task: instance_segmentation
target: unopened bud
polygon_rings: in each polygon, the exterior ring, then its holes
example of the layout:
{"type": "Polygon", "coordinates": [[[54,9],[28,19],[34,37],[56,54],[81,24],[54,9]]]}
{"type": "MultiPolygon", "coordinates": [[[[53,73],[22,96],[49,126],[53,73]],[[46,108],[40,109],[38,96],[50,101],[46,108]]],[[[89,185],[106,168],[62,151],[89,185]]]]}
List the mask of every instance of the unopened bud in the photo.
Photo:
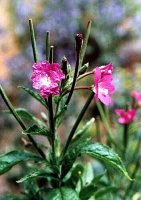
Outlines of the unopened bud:
{"type": "Polygon", "coordinates": [[[67,73],[68,75],[67,64],[67,58],[65,56],[62,60],[62,70],[66,77],[67,73]]]}
{"type": "Polygon", "coordinates": [[[89,63],[84,64],[82,67],[81,67],[79,71],[79,75],[80,75],[84,74],[87,70],[89,65],[89,63]]]}
{"type": "Polygon", "coordinates": [[[80,52],[83,41],[83,35],[78,33],[78,35],[77,33],[75,38],[76,42],[76,52],[79,53],[80,52]]]}

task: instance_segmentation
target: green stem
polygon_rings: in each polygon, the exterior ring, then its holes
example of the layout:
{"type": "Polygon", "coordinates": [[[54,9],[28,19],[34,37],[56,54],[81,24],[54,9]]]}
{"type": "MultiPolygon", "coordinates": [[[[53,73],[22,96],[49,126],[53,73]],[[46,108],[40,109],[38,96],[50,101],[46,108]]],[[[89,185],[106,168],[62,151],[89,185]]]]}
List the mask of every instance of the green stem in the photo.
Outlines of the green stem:
{"type": "Polygon", "coordinates": [[[73,80],[69,95],[68,96],[68,97],[65,104],[67,106],[69,103],[71,98],[74,91],[75,86],[78,72],[79,62],[79,53],[81,52],[77,52],[76,64],[75,69],[73,80]]]}
{"type": "Polygon", "coordinates": [[[53,56],[54,46],[50,46],[50,54],[49,61],[51,65],[53,62],[53,56]]]}
{"type": "Polygon", "coordinates": [[[132,191],[133,186],[135,182],[136,181],[132,181],[135,179],[138,169],[139,171],[140,163],[140,157],[138,157],[136,163],[133,173],[132,172],[131,178],[133,179],[130,183],[126,190],[124,198],[125,200],[128,195],[129,195],[130,191],[132,191]]]}
{"type": "MultiPolygon", "coordinates": [[[[50,130],[52,134],[52,150],[54,154],[55,157],[55,127],[54,120],[53,107],[52,96],[51,94],[48,98],[48,104],[49,118],[50,130]]],[[[49,60],[51,65],[53,62],[53,51],[54,47],[52,45],[50,48],[50,55],[49,60]]]]}
{"type": "Polygon", "coordinates": [[[32,47],[34,59],[34,60],[36,63],[38,59],[37,52],[36,43],[34,30],[33,25],[32,19],[29,19],[29,24],[31,39],[32,47]]]}
{"type": "Polygon", "coordinates": [[[125,156],[126,151],[128,143],[128,130],[129,124],[125,124],[124,126],[123,139],[123,156],[125,156]]]}
{"type": "Polygon", "coordinates": [[[46,35],[46,60],[49,60],[50,56],[50,32],[47,32],[46,35]]]}
{"type": "Polygon", "coordinates": [[[91,92],[90,95],[87,100],[86,103],[80,113],[71,131],[68,138],[65,146],[62,152],[61,157],[62,159],[64,157],[70,144],[73,137],[77,128],[83,117],[86,111],[94,96],[94,92],[91,92]]]}
{"type": "Polygon", "coordinates": [[[112,132],[109,124],[104,112],[100,102],[98,101],[96,101],[96,104],[98,109],[103,122],[105,127],[107,131],[108,140],[112,143],[117,147],[119,148],[119,146],[113,139],[111,135],[112,135],[112,132]]]}
{"type": "MultiPolygon", "coordinates": [[[[92,90],[92,87],[90,86],[77,86],[73,89],[76,90],[92,90]]],[[[66,90],[66,91],[62,93],[62,96],[66,95],[69,91],[70,93],[70,90],[66,90]]]]}
{"type": "Polygon", "coordinates": [[[92,22],[91,19],[88,23],[87,28],[86,34],[85,34],[82,46],[80,53],[80,58],[79,65],[79,69],[81,67],[83,63],[84,57],[86,50],[88,42],[88,41],[90,34],[92,22]]]}
{"type": "Polygon", "coordinates": [[[131,160],[129,164],[132,163],[134,163],[136,158],[137,158],[137,156],[141,146],[141,135],[138,139],[138,143],[137,144],[134,152],[131,160]]]}
{"type": "MultiPolygon", "coordinates": [[[[17,121],[20,125],[23,130],[26,130],[27,129],[22,120],[16,111],[8,98],[3,89],[1,85],[0,86],[0,93],[5,103],[9,109],[10,111],[13,115],[17,121]]],[[[32,137],[31,135],[27,135],[27,136],[32,143],[35,148],[38,152],[44,159],[46,158],[44,153],[43,152],[37,145],[35,141],[32,137]]]]}
{"type": "Polygon", "coordinates": [[[48,98],[48,104],[49,118],[50,130],[52,134],[52,150],[55,154],[55,144],[54,146],[55,138],[55,127],[54,122],[53,109],[52,96],[51,94],[48,98]]]}
{"type": "Polygon", "coordinates": [[[101,142],[101,138],[100,131],[99,122],[100,120],[98,116],[96,119],[96,131],[97,141],[100,142],[101,142]]]}
{"type": "Polygon", "coordinates": [[[77,81],[78,81],[83,78],[90,75],[94,74],[94,71],[96,70],[92,70],[92,71],[87,72],[79,76],[78,75],[77,81]]]}

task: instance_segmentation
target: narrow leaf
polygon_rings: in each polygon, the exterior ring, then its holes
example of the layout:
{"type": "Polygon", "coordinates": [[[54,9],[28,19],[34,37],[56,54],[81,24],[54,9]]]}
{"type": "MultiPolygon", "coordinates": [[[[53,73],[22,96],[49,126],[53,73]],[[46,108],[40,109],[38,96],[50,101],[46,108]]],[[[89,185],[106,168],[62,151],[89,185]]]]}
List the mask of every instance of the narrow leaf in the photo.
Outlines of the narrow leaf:
{"type": "Polygon", "coordinates": [[[20,86],[17,87],[20,88],[21,88],[29,94],[43,105],[46,107],[47,107],[46,103],[44,98],[43,98],[36,92],[26,87],[20,86]]]}
{"type": "Polygon", "coordinates": [[[85,124],[82,128],[77,131],[74,138],[72,142],[81,137],[82,135],[83,137],[83,133],[87,133],[86,132],[93,124],[95,120],[93,117],[92,119],[91,119],[86,123],[85,124]]]}
{"type": "Polygon", "coordinates": [[[106,174],[107,170],[105,170],[104,173],[101,174],[95,177],[94,178],[92,182],[93,184],[97,184],[104,175],[106,174]]]}
{"type": "Polygon", "coordinates": [[[85,187],[81,190],[81,191],[79,195],[80,199],[83,200],[87,200],[92,196],[93,196],[97,189],[98,188],[93,185],[89,185],[85,187]]]}
{"type": "Polygon", "coordinates": [[[87,139],[82,137],[83,138],[81,138],[70,145],[66,155],[65,156],[62,163],[62,178],[64,178],[67,173],[68,173],[71,168],[72,168],[73,164],[77,158],[77,157],[81,155],[81,151],[84,146],[88,145],[89,141],[88,137],[87,139]]]}
{"type": "Polygon", "coordinates": [[[49,136],[50,138],[50,132],[48,128],[47,127],[41,128],[36,125],[34,125],[30,127],[26,130],[22,132],[24,133],[22,134],[28,135],[26,134],[37,135],[49,136]]]}
{"type": "Polygon", "coordinates": [[[32,48],[33,52],[34,60],[36,63],[38,59],[37,52],[36,43],[34,30],[33,25],[32,19],[29,19],[29,24],[31,39],[32,48]]]}
{"type": "Polygon", "coordinates": [[[85,166],[85,167],[82,174],[80,175],[81,179],[80,178],[76,187],[76,191],[79,193],[83,187],[85,187],[91,184],[92,181],[94,177],[94,173],[93,168],[91,163],[87,163],[85,166]]]}
{"type": "Polygon", "coordinates": [[[30,152],[24,151],[12,151],[6,154],[1,155],[0,158],[0,175],[5,173],[10,170],[13,166],[23,161],[31,160],[36,161],[40,161],[44,160],[42,158],[37,156],[37,155],[30,152]]]}
{"type": "MultiPolygon", "coordinates": [[[[46,127],[45,123],[41,121],[41,120],[37,118],[32,114],[25,109],[23,108],[18,108],[16,109],[15,109],[18,114],[21,118],[26,119],[30,121],[32,121],[36,123],[41,127],[46,127]]],[[[7,109],[6,112],[10,113],[7,109]]]]}
{"type": "Polygon", "coordinates": [[[81,149],[81,153],[84,154],[88,155],[92,157],[100,160],[104,162],[110,166],[114,168],[125,175],[127,178],[131,180],[131,179],[128,174],[123,163],[118,155],[118,154],[115,153],[112,149],[105,145],[98,143],[94,143],[96,144],[89,144],[86,146],[85,146],[81,149]]]}
{"type": "Polygon", "coordinates": [[[96,192],[95,195],[94,195],[96,199],[100,199],[99,198],[101,199],[102,196],[107,195],[107,193],[114,192],[118,189],[117,188],[113,186],[108,186],[110,187],[103,188],[96,192]]]}
{"type": "Polygon", "coordinates": [[[59,126],[61,123],[64,116],[66,112],[67,108],[65,105],[66,100],[66,96],[62,97],[62,98],[58,100],[57,105],[58,106],[57,109],[55,116],[55,120],[56,128],[59,127],[59,126]]]}
{"type": "Polygon", "coordinates": [[[83,44],[81,50],[80,55],[79,68],[82,66],[84,57],[86,50],[89,36],[90,35],[91,25],[92,22],[90,21],[89,20],[88,25],[85,37],[84,38],[83,44]]]}
{"type": "Polygon", "coordinates": [[[63,187],[62,188],[56,189],[50,189],[45,195],[43,199],[44,200],[79,200],[78,194],[74,191],[76,190],[72,190],[71,188],[63,187]]]}
{"type": "Polygon", "coordinates": [[[30,180],[35,178],[44,177],[48,178],[50,176],[51,178],[51,173],[48,173],[47,171],[40,169],[38,170],[37,168],[36,171],[33,171],[28,174],[22,178],[15,182],[19,183],[29,180],[30,180]]]}

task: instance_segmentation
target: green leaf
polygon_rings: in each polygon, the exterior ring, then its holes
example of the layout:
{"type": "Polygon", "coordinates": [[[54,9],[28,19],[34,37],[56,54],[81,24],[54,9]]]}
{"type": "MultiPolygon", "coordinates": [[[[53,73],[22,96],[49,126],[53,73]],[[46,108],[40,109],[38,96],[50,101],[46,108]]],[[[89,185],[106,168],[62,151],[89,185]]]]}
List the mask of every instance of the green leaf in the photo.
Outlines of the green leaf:
{"type": "Polygon", "coordinates": [[[28,200],[28,197],[24,197],[26,196],[22,195],[18,196],[20,195],[10,194],[6,192],[7,193],[5,193],[1,196],[1,200],[28,200]]]}
{"type": "Polygon", "coordinates": [[[37,169],[33,171],[28,174],[22,178],[15,182],[19,183],[29,180],[39,177],[37,178],[41,177],[45,177],[48,178],[52,176],[53,175],[45,170],[41,169],[37,170],[39,169],[37,169]]]}
{"type": "Polygon", "coordinates": [[[85,166],[84,171],[82,175],[82,179],[84,187],[85,185],[89,185],[93,179],[94,177],[94,173],[93,168],[91,163],[87,163],[85,166]]]}
{"type": "Polygon", "coordinates": [[[98,199],[100,198],[100,200],[102,196],[107,195],[107,193],[114,192],[112,191],[117,191],[117,188],[113,186],[109,186],[105,188],[103,188],[99,190],[95,193],[95,198],[98,199]]]}
{"type": "Polygon", "coordinates": [[[74,142],[70,145],[66,154],[62,162],[62,178],[64,178],[67,173],[68,173],[71,168],[72,168],[73,164],[77,158],[77,157],[81,155],[81,151],[84,146],[88,145],[89,141],[89,138],[86,138],[88,139],[81,137],[83,138],[79,138],[81,139],[74,142]]]}
{"type": "Polygon", "coordinates": [[[84,166],[80,163],[76,163],[78,164],[74,164],[74,166],[72,168],[71,172],[68,176],[68,178],[67,176],[65,181],[64,179],[64,184],[67,186],[73,188],[71,189],[76,189],[76,186],[78,182],[81,177],[81,175],[82,175],[84,170],[84,166]]]}
{"type": "Polygon", "coordinates": [[[23,134],[28,135],[26,134],[37,135],[41,135],[50,137],[50,132],[48,128],[47,127],[41,128],[36,125],[34,125],[30,127],[26,130],[22,132],[23,134]]]}
{"type": "Polygon", "coordinates": [[[35,122],[41,127],[46,127],[45,123],[40,120],[41,119],[36,118],[33,114],[29,113],[26,109],[22,108],[19,108],[15,109],[18,114],[21,118],[24,118],[30,121],[34,121],[35,122]]]}
{"type": "Polygon", "coordinates": [[[81,190],[81,191],[79,195],[80,199],[83,200],[87,200],[92,196],[93,196],[97,189],[98,188],[93,185],[89,185],[85,187],[81,190]]]}
{"type": "MultiPolygon", "coordinates": [[[[96,119],[92,118],[86,123],[85,124],[82,128],[77,131],[74,138],[72,142],[73,142],[80,139],[80,137],[82,137],[84,133],[87,133],[86,132],[93,124],[95,120],[96,119]]],[[[88,135],[86,135],[86,136],[87,136],[88,135]]]]}
{"type": "Polygon", "coordinates": [[[57,111],[55,116],[55,120],[56,128],[58,128],[61,123],[64,116],[66,112],[67,108],[65,105],[66,100],[66,96],[62,97],[62,98],[58,100],[58,106],[57,111]]]}
{"type": "Polygon", "coordinates": [[[47,113],[41,112],[41,116],[44,121],[44,122],[48,122],[48,120],[49,120],[47,115],[45,114],[47,113]]]}
{"type": "Polygon", "coordinates": [[[46,127],[41,128],[36,125],[34,125],[30,127],[26,130],[21,132],[26,135],[28,134],[33,135],[38,135],[47,136],[47,137],[50,143],[51,141],[51,135],[50,130],[46,127]]]}
{"type": "Polygon", "coordinates": [[[67,74],[65,82],[63,86],[62,91],[63,92],[71,87],[73,79],[74,71],[73,69],[72,71],[73,67],[68,63],[67,64],[67,74]]]}
{"type": "Polygon", "coordinates": [[[90,185],[90,184],[92,181],[94,177],[94,172],[92,166],[92,164],[91,163],[87,163],[84,168],[83,173],[80,175],[81,179],[79,179],[79,181],[76,187],[76,191],[79,193],[83,187],[90,185]]]}
{"type": "Polygon", "coordinates": [[[46,107],[47,107],[46,103],[44,98],[43,98],[36,92],[31,89],[27,88],[28,87],[18,86],[18,88],[21,88],[29,94],[43,105],[46,107]]]}
{"type": "Polygon", "coordinates": [[[75,182],[79,182],[77,181],[79,180],[81,175],[83,174],[84,170],[85,169],[83,165],[78,163],[73,169],[71,175],[71,180],[72,178],[75,182]]]}
{"type": "Polygon", "coordinates": [[[46,200],[79,200],[78,194],[74,191],[76,190],[72,190],[71,188],[64,187],[60,187],[62,188],[55,189],[51,189],[45,194],[43,199],[46,200]]]}
{"type": "Polygon", "coordinates": [[[37,155],[30,152],[24,151],[12,151],[6,154],[1,155],[0,158],[0,175],[5,173],[10,170],[13,166],[23,161],[31,160],[36,161],[40,161],[44,160],[42,158],[37,156],[37,155]]]}
{"type": "Polygon", "coordinates": [[[80,56],[79,68],[82,66],[84,57],[86,50],[89,36],[90,35],[91,25],[92,22],[90,21],[89,20],[87,29],[84,39],[83,44],[81,49],[80,56]]]}
{"type": "Polygon", "coordinates": [[[129,176],[127,172],[123,163],[118,155],[110,148],[108,146],[97,143],[93,144],[90,144],[89,141],[84,138],[80,138],[80,140],[76,142],[71,145],[70,146],[66,155],[64,158],[62,165],[62,177],[63,177],[68,173],[71,168],[73,164],[77,158],[79,156],[82,154],[90,156],[104,162],[105,163],[114,168],[125,175],[129,180],[132,180],[129,176]]]}
{"type": "Polygon", "coordinates": [[[85,146],[81,149],[81,153],[84,154],[88,155],[92,157],[102,161],[109,165],[110,166],[114,168],[125,175],[127,178],[131,180],[131,179],[128,174],[123,163],[118,155],[118,154],[115,153],[112,149],[105,145],[98,143],[94,143],[96,144],[89,144],[85,146]]]}
{"type": "Polygon", "coordinates": [[[94,178],[92,182],[94,184],[98,183],[102,177],[106,174],[107,170],[105,170],[104,173],[101,174],[95,177],[94,178]]]}

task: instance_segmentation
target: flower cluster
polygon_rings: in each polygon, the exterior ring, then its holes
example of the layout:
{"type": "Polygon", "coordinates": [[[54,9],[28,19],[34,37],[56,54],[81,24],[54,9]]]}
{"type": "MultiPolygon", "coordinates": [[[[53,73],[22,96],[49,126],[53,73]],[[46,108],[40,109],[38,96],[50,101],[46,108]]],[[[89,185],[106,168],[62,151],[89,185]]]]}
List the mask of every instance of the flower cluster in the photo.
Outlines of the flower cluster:
{"type": "Polygon", "coordinates": [[[115,111],[116,113],[119,117],[118,122],[122,124],[128,124],[134,120],[132,119],[134,119],[136,114],[136,110],[134,108],[132,109],[128,109],[130,110],[126,111],[123,109],[116,109],[115,111]]]}
{"type": "Polygon", "coordinates": [[[95,68],[94,77],[94,81],[95,85],[94,87],[95,97],[96,99],[100,99],[100,101],[106,105],[109,105],[111,103],[111,99],[110,95],[114,93],[115,90],[113,85],[112,82],[113,79],[112,76],[113,67],[112,64],[109,64],[105,66],[97,67],[95,68]]]}
{"type": "Polygon", "coordinates": [[[137,101],[139,106],[141,106],[141,92],[138,92],[134,90],[132,91],[131,92],[131,96],[137,101]]]}
{"type": "Polygon", "coordinates": [[[50,96],[51,94],[55,95],[59,94],[59,87],[58,83],[63,79],[65,78],[65,75],[61,72],[60,65],[57,63],[50,64],[48,61],[43,61],[45,62],[38,63],[34,63],[32,68],[33,70],[33,74],[31,78],[33,82],[33,88],[38,89],[40,91],[40,95],[44,98],[46,98],[50,96]]]}
{"type": "MultiPolygon", "coordinates": [[[[127,110],[123,109],[116,109],[115,111],[116,113],[119,117],[118,122],[122,124],[127,124],[131,123],[134,119],[136,115],[136,111],[138,107],[138,106],[133,105],[133,108],[127,110]]],[[[140,107],[141,105],[141,92],[138,92],[134,90],[132,92],[131,90],[131,95],[136,102],[137,100],[137,103],[140,107]]]]}

